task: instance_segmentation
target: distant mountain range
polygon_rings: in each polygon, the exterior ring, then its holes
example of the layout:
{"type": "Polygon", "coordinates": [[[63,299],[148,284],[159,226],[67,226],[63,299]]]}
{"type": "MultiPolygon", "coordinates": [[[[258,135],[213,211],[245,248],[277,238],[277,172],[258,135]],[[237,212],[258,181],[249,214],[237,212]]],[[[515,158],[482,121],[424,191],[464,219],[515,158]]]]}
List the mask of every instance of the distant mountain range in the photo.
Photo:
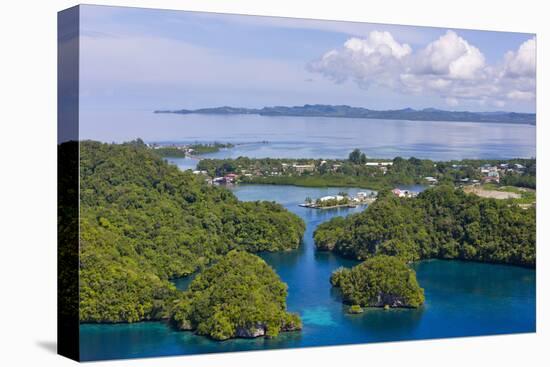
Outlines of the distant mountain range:
{"type": "Polygon", "coordinates": [[[153,113],[198,114],[218,114],[225,115],[248,114],[267,116],[295,116],[318,117],[360,118],[371,119],[383,119],[429,121],[454,121],[496,123],[514,123],[536,125],[536,113],[522,113],[498,111],[488,112],[450,111],[429,108],[418,110],[409,108],[394,110],[375,110],[359,107],[353,107],[345,105],[307,105],[290,107],[286,106],[264,107],[260,109],[231,107],[227,106],[192,110],[183,109],[177,110],[157,110],[153,113]]]}

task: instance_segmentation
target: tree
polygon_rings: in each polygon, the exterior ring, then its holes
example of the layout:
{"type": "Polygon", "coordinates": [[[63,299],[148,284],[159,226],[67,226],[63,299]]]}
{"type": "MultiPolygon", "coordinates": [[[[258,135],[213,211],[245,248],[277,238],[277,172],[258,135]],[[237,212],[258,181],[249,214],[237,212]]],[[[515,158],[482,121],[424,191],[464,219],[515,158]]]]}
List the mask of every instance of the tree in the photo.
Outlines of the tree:
{"type": "Polygon", "coordinates": [[[354,164],[364,164],[367,162],[367,158],[365,154],[360,151],[360,149],[356,148],[350,153],[348,157],[349,161],[353,163],[354,164]]]}
{"type": "Polygon", "coordinates": [[[356,148],[350,153],[348,158],[350,162],[354,163],[355,164],[359,164],[361,160],[361,153],[360,149],[356,148]]]}

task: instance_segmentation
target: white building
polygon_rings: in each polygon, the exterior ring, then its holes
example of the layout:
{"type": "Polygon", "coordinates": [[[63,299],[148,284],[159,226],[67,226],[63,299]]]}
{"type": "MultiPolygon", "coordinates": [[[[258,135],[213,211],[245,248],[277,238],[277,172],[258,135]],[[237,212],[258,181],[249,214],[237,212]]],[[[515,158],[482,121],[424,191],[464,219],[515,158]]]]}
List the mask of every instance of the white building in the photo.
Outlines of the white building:
{"type": "Polygon", "coordinates": [[[344,197],[340,195],[337,195],[333,196],[325,196],[318,199],[321,201],[335,200],[340,201],[344,199],[344,197]]]}
{"type": "Polygon", "coordinates": [[[384,167],[388,166],[392,166],[393,164],[393,162],[368,162],[364,164],[367,166],[384,167]]]}

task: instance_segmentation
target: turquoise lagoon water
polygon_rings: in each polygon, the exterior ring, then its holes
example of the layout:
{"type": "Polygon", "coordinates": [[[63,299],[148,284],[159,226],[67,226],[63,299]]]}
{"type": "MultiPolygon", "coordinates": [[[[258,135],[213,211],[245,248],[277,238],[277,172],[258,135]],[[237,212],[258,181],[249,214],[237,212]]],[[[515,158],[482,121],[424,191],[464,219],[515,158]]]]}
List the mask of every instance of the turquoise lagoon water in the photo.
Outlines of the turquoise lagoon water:
{"type": "MultiPolygon", "coordinates": [[[[304,326],[301,332],[283,333],[275,339],[240,339],[218,342],[187,332],[174,331],[165,322],[150,322],[110,325],[80,325],[81,359],[88,360],[178,355],[253,350],[423,339],[535,332],[535,271],[518,267],[455,261],[430,260],[413,264],[420,284],[425,289],[426,301],[425,306],[415,310],[391,310],[371,309],[360,315],[345,314],[338,290],[332,289],[329,283],[330,273],[340,266],[351,266],[357,263],[328,253],[315,252],[312,236],[314,229],[321,223],[337,215],[346,215],[364,208],[342,208],[327,210],[306,209],[298,206],[306,196],[317,197],[345,191],[352,194],[360,190],[347,188],[309,188],[288,186],[242,185],[232,188],[240,200],[272,200],[280,203],[304,219],[307,227],[302,246],[292,252],[260,254],[289,286],[288,309],[301,315],[304,326]]],[[[176,281],[178,287],[187,287],[188,279],[176,281]]]]}

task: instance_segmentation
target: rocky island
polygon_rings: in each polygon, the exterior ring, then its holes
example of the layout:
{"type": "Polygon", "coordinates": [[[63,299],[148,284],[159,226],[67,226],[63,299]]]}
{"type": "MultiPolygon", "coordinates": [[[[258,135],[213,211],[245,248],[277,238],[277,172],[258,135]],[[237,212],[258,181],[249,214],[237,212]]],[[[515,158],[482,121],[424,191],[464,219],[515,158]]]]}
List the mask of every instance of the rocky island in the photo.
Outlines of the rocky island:
{"type": "Polygon", "coordinates": [[[424,292],[417,281],[415,272],[407,266],[405,262],[398,258],[384,255],[380,255],[368,259],[362,263],[350,269],[346,268],[339,268],[331,275],[330,282],[335,287],[340,288],[344,302],[351,305],[348,313],[362,313],[362,307],[409,308],[418,308],[424,303],[424,292]]]}
{"type": "Polygon", "coordinates": [[[299,330],[302,325],[299,316],[286,312],[287,285],[283,283],[273,269],[259,257],[245,252],[235,250],[230,252],[221,260],[197,276],[174,308],[172,318],[174,325],[181,330],[195,330],[198,334],[208,336],[216,340],[223,340],[234,338],[275,337],[281,332],[299,330]]]}

